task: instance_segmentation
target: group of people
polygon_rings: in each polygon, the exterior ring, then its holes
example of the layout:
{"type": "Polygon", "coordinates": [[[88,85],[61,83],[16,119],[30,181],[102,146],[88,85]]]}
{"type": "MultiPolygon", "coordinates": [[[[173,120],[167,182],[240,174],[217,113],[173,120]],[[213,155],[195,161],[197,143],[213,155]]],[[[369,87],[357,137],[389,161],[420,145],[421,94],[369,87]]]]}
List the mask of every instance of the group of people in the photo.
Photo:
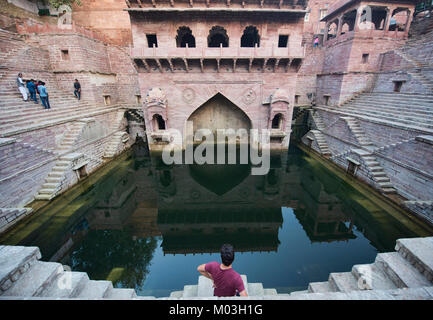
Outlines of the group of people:
{"type": "Polygon", "coordinates": [[[37,94],[38,94],[42,104],[45,109],[50,109],[49,97],[47,89],[45,86],[45,82],[38,80],[31,79],[26,81],[24,81],[22,77],[22,73],[18,73],[17,84],[19,90],[22,95],[24,101],[28,101],[33,100],[35,104],[38,104],[37,94]],[[28,96],[27,89],[30,96],[30,100],[28,96]]]}
{"type": "MultiPolygon", "coordinates": [[[[38,104],[37,94],[38,94],[42,104],[45,109],[50,109],[49,97],[47,89],[44,81],[36,80],[32,79],[24,81],[22,77],[22,73],[19,73],[17,79],[17,85],[19,90],[22,95],[24,101],[28,101],[33,100],[35,104],[38,104]],[[28,96],[29,93],[30,99],[28,96]]],[[[74,95],[79,101],[81,97],[81,86],[78,80],[79,79],[75,79],[74,86],[74,95]]]]}

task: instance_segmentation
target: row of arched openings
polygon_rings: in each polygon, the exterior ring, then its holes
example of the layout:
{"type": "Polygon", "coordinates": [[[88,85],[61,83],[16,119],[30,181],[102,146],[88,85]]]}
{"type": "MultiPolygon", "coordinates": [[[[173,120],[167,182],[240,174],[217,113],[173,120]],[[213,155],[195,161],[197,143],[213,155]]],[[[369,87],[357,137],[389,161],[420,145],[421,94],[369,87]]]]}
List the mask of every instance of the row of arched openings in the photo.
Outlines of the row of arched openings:
{"type": "MultiPolygon", "coordinates": [[[[226,29],[220,26],[213,26],[210,30],[207,38],[208,46],[212,48],[219,47],[229,47],[229,37],[227,33],[226,29]]],[[[177,31],[176,41],[177,47],[188,47],[192,48],[196,47],[195,39],[190,28],[186,26],[181,26],[177,31]]],[[[243,34],[241,38],[241,47],[251,47],[260,46],[260,36],[258,30],[255,26],[247,26],[244,30],[243,34]]]]}

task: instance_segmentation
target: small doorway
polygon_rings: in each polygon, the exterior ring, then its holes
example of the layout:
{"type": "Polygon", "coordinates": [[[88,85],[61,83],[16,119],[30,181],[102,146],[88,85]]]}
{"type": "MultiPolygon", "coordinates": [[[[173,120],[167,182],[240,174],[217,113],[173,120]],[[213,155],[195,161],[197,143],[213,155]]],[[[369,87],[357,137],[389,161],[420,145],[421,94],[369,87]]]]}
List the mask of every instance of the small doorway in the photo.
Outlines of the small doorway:
{"type": "Polygon", "coordinates": [[[346,171],[349,175],[353,176],[357,175],[356,174],[357,169],[360,164],[360,163],[350,158],[346,158],[347,161],[348,159],[348,166],[346,171]]]}
{"type": "Polygon", "coordinates": [[[394,81],[394,87],[393,91],[396,92],[400,92],[403,84],[403,81],[394,81]]]}
{"type": "Polygon", "coordinates": [[[281,129],[282,127],[282,115],[280,114],[276,114],[273,119],[272,122],[272,126],[271,124],[272,129],[281,129]]]}
{"type": "Polygon", "coordinates": [[[81,180],[87,177],[88,175],[87,171],[86,170],[86,166],[84,165],[80,167],[81,168],[76,169],[76,172],[79,180],[81,180]]]}
{"type": "Polygon", "coordinates": [[[166,125],[165,121],[162,117],[161,115],[157,114],[153,116],[154,124],[154,128],[157,130],[164,130],[166,129],[166,125]]]}

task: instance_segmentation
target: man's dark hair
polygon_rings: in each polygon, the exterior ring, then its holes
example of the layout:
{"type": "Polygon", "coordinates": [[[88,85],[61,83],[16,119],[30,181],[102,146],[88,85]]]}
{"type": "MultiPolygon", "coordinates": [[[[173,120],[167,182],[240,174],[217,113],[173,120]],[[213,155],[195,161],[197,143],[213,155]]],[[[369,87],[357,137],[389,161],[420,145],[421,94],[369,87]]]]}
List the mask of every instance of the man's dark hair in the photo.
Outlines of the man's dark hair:
{"type": "Polygon", "coordinates": [[[221,248],[221,255],[222,263],[226,266],[230,266],[234,260],[234,250],[232,245],[228,244],[223,244],[221,248]]]}

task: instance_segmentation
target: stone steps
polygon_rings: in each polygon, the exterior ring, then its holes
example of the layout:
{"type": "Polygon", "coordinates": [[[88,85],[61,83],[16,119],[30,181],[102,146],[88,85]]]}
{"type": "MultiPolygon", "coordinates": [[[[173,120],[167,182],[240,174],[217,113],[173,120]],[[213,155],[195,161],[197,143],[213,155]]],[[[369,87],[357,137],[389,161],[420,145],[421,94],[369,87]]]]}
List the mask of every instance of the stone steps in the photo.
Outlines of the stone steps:
{"type": "MultiPolygon", "coordinates": [[[[197,285],[185,285],[183,290],[179,291],[174,291],[170,293],[170,298],[180,299],[181,298],[194,298],[199,297],[204,298],[209,297],[213,297],[213,289],[211,280],[203,276],[199,276],[198,283],[197,285]]],[[[246,275],[241,275],[246,291],[249,296],[262,296],[266,295],[271,296],[275,296],[279,295],[276,290],[272,288],[268,289],[263,288],[262,283],[248,283],[246,275]]]]}
{"type": "Polygon", "coordinates": [[[392,252],[388,253],[379,253],[376,258],[375,263],[381,266],[385,271],[387,275],[394,283],[397,287],[402,288],[411,288],[418,287],[431,286],[432,284],[429,280],[422,275],[422,274],[397,252],[392,252]]]}
{"type": "MultiPolygon", "coordinates": [[[[88,111],[87,106],[82,108],[77,108],[75,109],[71,108],[63,110],[55,110],[52,108],[46,111],[42,108],[38,111],[36,115],[26,116],[21,117],[18,119],[11,119],[0,121],[1,127],[7,127],[23,123],[30,124],[35,124],[49,120],[61,119],[61,118],[79,113],[82,111],[88,111]]],[[[92,108],[92,112],[97,110],[100,108],[92,108]]],[[[105,109],[102,106],[101,109],[105,109]]]]}
{"type": "Polygon", "coordinates": [[[66,155],[59,158],[45,180],[45,183],[43,184],[35,197],[36,200],[50,200],[56,196],[61,189],[61,185],[64,179],[66,172],[68,172],[70,166],[72,162],[70,155],[66,155]]]}
{"type": "MultiPolygon", "coordinates": [[[[433,282],[427,278],[432,276],[433,260],[433,236],[424,238],[398,239],[396,246],[397,252],[383,253],[378,254],[374,263],[362,265],[353,265],[351,272],[330,273],[328,281],[310,283],[307,290],[297,291],[290,294],[277,294],[276,289],[264,289],[262,283],[248,283],[245,275],[241,276],[249,295],[248,299],[303,299],[342,299],[346,300],[363,299],[433,299],[433,282]],[[420,267],[424,272],[420,272],[420,267]]],[[[48,299],[52,298],[105,299],[154,299],[154,297],[137,297],[133,289],[115,289],[110,281],[99,281],[89,280],[85,273],[64,271],[60,264],[51,262],[40,262],[40,250],[35,247],[24,247],[0,246],[0,288],[4,289],[0,294],[0,299],[48,299]],[[67,283],[71,285],[67,287],[58,285],[67,283]],[[70,283],[64,279],[71,279],[70,283]]],[[[212,282],[208,279],[200,276],[197,285],[186,285],[182,291],[171,292],[170,297],[161,299],[201,299],[206,298],[213,299],[212,282]]]]}
{"type": "Polygon", "coordinates": [[[401,112],[402,115],[417,116],[429,115],[433,112],[433,108],[422,106],[417,107],[412,105],[411,108],[407,108],[407,106],[393,105],[383,105],[379,111],[371,102],[365,101],[355,101],[350,105],[344,106],[347,108],[351,107],[359,109],[375,111],[388,112],[388,113],[397,112],[401,112]]]}
{"type": "Polygon", "coordinates": [[[5,178],[16,173],[21,170],[32,166],[36,164],[53,158],[56,155],[51,151],[47,150],[31,145],[16,141],[13,145],[7,145],[0,147],[0,178],[5,178]]]}
{"type": "Polygon", "coordinates": [[[58,275],[55,280],[41,292],[38,296],[41,297],[56,297],[60,298],[77,297],[83,290],[89,279],[88,274],[81,272],[71,272],[67,273],[65,272],[58,275]],[[70,275],[70,278],[67,278],[66,275],[70,275]],[[62,285],[64,286],[59,286],[59,284],[62,285]]]}
{"type": "Polygon", "coordinates": [[[328,282],[330,281],[326,281],[324,282],[313,282],[309,283],[308,289],[308,293],[318,293],[331,292],[335,292],[335,288],[328,282]]]}
{"type": "Polygon", "coordinates": [[[333,291],[346,292],[360,290],[358,286],[357,280],[351,272],[344,272],[342,273],[331,273],[329,276],[329,280],[327,281],[331,284],[329,285],[335,290],[333,291]]]}
{"type": "Polygon", "coordinates": [[[18,220],[26,216],[32,212],[33,210],[30,208],[0,208],[0,232],[2,232],[9,228],[12,225],[18,220]]]}
{"type": "MultiPolygon", "coordinates": [[[[9,114],[0,113],[0,124],[7,124],[16,120],[16,116],[20,116],[20,121],[32,119],[36,117],[44,117],[48,114],[40,112],[45,109],[43,109],[42,106],[29,110],[25,110],[25,112],[12,112],[9,114]]],[[[75,106],[71,107],[70,105],[66,105],[54,109],[53,106],[51,111],[50,109],[50,115],[54,115],[63,114],[69,112],[79,112],[90,108],[92,109],[95,107],[90,107],[90,105],[79,106],[75,106]]]]}
{"type": "MultiPolygon", "coordinates": [[[[421,123],[426,125],[431,126],[433,125],[433,121],[426,117],[428,115],[418,116],[420,117],[414,116],[403,116],[405,115],[399,116],[398,114],[394,114],[394,115],[393,119],[398,120],[402,122],[413,123],[421,123]]],[[[351,106],[353,107],[346,107],[345,110],[351,112],[355,114],[363,114],[372,116],[373,115],[378,117],[382,117],[387,119],[391,119],[392,117],[391,113],[382,112],[378,111],[374,111],[374,109],[367,110],[363,108],[364,109],[360,109],[355,106],[351,106]]],[[[431,116],[433,116],[433,112],[432,111],[431,116]]]]}
{"type": "Polygon", "coordinates": [[[412,97],[420,99],[425,99],[433,101],[433,94],[425,94],[409,93],[389,92],[373,92],[369,93],[362,94],[364,95],[369,96],[373,96],[392,97],[398,98],[401,97],[407,97],[412,98],[412,97]]]}
{"type": "MultiPolygon", "coordinates": [[[[63,152],[72,149],[76,142],[79,138],[86,124],[86,121],[78,121],[73,123],[71,127],[64,135],[62,140],[59,144],[59,146],[57,149],[58,152],[63,152]]],[[[59,164],[63,163],[63,165],[66,165],[70,164],[66,161],[62,162],[58,162],[59,164]]]]}
{"type": "Polygon", "coordinates": [[[101,281],[89,280],[81,291],[77,296],[78,298],[97,299],[108,297],[113,289],[113,286],[111,281],[101,281]]]}
{"type": "Polygon", "coordinates": [[[310,131],[314,136],[315,140],[320,150],[320,153],[325,156],[327,156],[331,155],[328,144],[327,143],[325,137],[321,131],[317,130],[312,130],[310,131]]]}
{"type": "Polygon", "coordinates": [[[355,277],[357,281],[358,285],[361,289],[374,290],[387,290],[396,289],[397,287],[391,279],[387,275],[385,271],[378,265],[374,263],[372,264],[354,265],[352,268],[352,273],[355,277]]]}
{"type": "Polygon", "coordinates": [[[431,282],[433,282],[433,256],[429,253],[433,252],[433,238],[426,238],[421,240],[417,239],[398,239],[396,245],[396,251],[404,258],[408,261],[422,274],[431,282]]]}
{"type": "Polygon", "coordinates": [[[365,133],[361,128],[359,124],[355,118],[351,117],[341,117],[341,119],[345,120],[350,130],[354,135],[356,140],[358,141],[361,146],[372,146],[373,144],[369,138],[367,137],[365,133]]]}
{"type": "Polygon", "coordinates": [[[322,106],[319,106],[315,108],[322,110],[342,115],[343,116],[349,116],[354,117],[365,120],[383,124],[391,126],[400,127],[400,128],[409,129],[421,131],[429,134],[433,134],[433,126],[427,125],[423,125],[422,123],[410,121],[400,121],[394,117],[388,116],[390,117],[374,117],[367,113],[358,113],[347,111],[343,108],[330,108],[322,106]]]}
{"type": "Polygon", "coordinates": [[[114,157],[119,149],[119,146],[122,142],[122,137],[128,133],[121,131],[118,132],[114,133],[110,141],[105,148],[103,157],[106,158],[110,158],[114,157]]]}
{"type": "Polygon", "coordinates": [[[35,263],[41,258],[41,254],[39,248],[35,247],[11,246],[0,246],[0,296],[8,289],[35,263]]]}
{"type": "Polygon", "coordinates": [[[289,295],[298,297],[304,295],[304,299],[308,299],[309,294],[332,294],[337,292],[344,293],[349,293],[361,291],[366,291],[370,292],[395,290],[401,288],[423,288],[430,287],[433,294],[433,237],[426,237],[424,238],[402,239],[397,240],[396,248],[397,252],[381,253],[378,254],[374,263],[370,264],[353,265],[351,272],[331,273],[328,280],[324,282],[316,282],[310,283],[307,291],[301,291],[293,292],[289,295]]]}
{"type": "Polygon", "coordinates": [[[433,99],[428,98],[425,96],[392,96],[374,95],[366,93],[363,93],[351,100],[354,101],[365,102],[369,103],[372,102],[376,104],[379,102],[385,106],[393,107],[406,105],[409,103],[415,107],[419,108],[420,107],[426,107],[430,108],[433,104],[433,99]]]}
{"type": "Polygon", "coordinates": [[[10,136],[21,132],[24,130],[28,131],[34,129],[42,127],[40,126],[53,125],[57,123],[71,121],[76,120],[83,117],[90,117],[98,115],[106,112],[110,112],[117,108],[114,106],[107,107],[103,107],[92,109],[78,115],[75,112],[71,112],[70,114],[62,116],[63,117],[50,118],[47,120],[36,123],[32,123],[31,121],[24,123],[17,123],[6,127],[2,127],[0,131],[0,136],[10,136]]]}
{"type": "Polygon", "coordinates": [[[55,279],[57,275],[63,271],[63,268],[61,264],[52,262],[45,262],[37,261],[30,266],[30,267],[18,280],[14,282],[10,288],[2,292],[2,296],[36,296],[48,287],[53,279],[55,279]]]}
{"type": "Polygon", "coordinates": [[[360,156],[368,170],[370,176],[384,193],[395,193],[396,191],[391,183],[389,178],[382,167],[381,167],[379,162],[375,161],[378,160],[370,153],[363,150],[359,150],[355,149],[354,151],[360,156]]]}

